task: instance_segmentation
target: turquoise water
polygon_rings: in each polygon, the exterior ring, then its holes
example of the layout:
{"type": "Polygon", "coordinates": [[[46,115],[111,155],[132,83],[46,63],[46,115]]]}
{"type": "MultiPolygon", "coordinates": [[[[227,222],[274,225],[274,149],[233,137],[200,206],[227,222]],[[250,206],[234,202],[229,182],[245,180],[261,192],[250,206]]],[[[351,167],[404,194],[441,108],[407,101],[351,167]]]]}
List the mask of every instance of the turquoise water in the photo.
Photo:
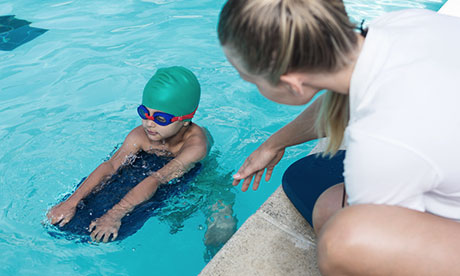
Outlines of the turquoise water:
{"type": "MultiPolygon", "coordinates": [[[[0,0],[0,15],[14,14],[18,18],[33,21],[32,26],[50,30],[46,33],[10,52],[0,52],[0,253],[0,275],[134,275],[197,275],[206,263],[206,248],[203,243],[206,226],[206,205],[221,197],[232,203],[239,227],[279,185],[283,171],[293,162],[308,153],[315,144],[310,143],[289,149],[276,170],[271,183],[263,183],[257,192],[242,193],[236,188],[228,188],[231,181],[230,176],[251,152],[272,133],[294,118],[304,107],[281,106],[270,102],[258,94],[254,86],[244,83],[224,58],[216,38],[217,15],[224,0],[133,0],[129,1],[67,0],[62,1],[0,0]],[[140,100],[143,86],[158,67],[180,65],[191,68],[197,75],[202,85],[203,95],[195,122],[208,128],[214,137],[213,160],[205,163],[204,175],[196,184],[198,193],[178,201],[170,208],[171,216],[182,216],[176,233],[171,234],[171,221],[162,217],[151,218],[138,233],[121,242],[106,244],[78,244],[72,241],[50,237],[42,224],[46,211],[105,159],[139,121],[135,110],[140,100]],[[202,196],[205,200],[190,200],[202,196]]],[[[385,12],[405,8],[418,8],[439,9],[445,1],[367,1],[345,1],[352,18],[358,23],[364,18],[370,20],[385,12]]]]}

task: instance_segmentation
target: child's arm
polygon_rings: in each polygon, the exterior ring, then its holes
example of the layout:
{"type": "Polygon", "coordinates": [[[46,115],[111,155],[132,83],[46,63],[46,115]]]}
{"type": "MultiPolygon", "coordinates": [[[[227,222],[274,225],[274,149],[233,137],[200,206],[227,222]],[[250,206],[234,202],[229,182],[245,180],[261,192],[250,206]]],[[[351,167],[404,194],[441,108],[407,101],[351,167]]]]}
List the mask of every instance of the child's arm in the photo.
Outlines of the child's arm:
{"type": "Polygon", "coordinates": [[[107,242],[112,234],[112,241],[116,239],[121,222],[120,222],[123,217],[134,209],[138,205],[151,198],[155,193],[159,185],[167,183],[171,180],[180,177],[190,169],[192,168],[195,163],[203,159],[207,154],[207,142],[204,135],[196,135],[188,137],[179,154],[172,160],[162,168],[142,181],[137,185],[117,204],[103,216],[90,224],[89,231],[93,240],[107,242]]]}
{"type": "Polygon", "coordinates": [[[68,223],[73,217],[75,215],[76,207],[80,201],[88,195],[101,181],[114,174],[119,167],[125,162],[127,157],[138,152],[139,148],[136,143],[136,133],[133,129],[128,135],[120,149],[108,160],[99,165],[78,188],[68,199],[55,206],[48,212],[47,216],[53,225],[58,223],[61,227],[68,223]]]}

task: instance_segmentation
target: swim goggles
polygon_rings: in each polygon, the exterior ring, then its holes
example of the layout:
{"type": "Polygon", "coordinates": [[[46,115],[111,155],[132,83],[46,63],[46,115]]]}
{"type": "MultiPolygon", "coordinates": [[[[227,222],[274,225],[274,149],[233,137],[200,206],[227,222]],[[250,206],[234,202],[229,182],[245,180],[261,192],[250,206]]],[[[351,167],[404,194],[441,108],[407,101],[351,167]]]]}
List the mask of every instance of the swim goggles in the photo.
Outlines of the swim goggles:
{"type": "Polygon", "coordinates": [[[176,121],[180,121],[193,118],[194,115],[196,111],[196,109],[191,113],[186,115],[177,117],[171,114],[166,113],[158,111],[153,113],[151,116],[150,113],[146,106],[142,105],[140,105],[137,109],[137,111],[140,117],[144,120],[151,120],[158,124],[158,125],[165,126],[170,124],[176,121]]]}

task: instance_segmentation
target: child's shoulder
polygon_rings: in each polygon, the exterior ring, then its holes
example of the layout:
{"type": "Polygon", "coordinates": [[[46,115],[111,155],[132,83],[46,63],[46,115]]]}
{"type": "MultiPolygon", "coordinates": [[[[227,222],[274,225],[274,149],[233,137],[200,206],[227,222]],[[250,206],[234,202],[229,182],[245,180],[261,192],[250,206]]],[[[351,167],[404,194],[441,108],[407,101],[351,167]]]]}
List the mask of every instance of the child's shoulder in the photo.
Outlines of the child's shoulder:
{"type": "Polygon", "coordinates": [[[125,140],[126,140],[132,143],[136,143],[140,145],[146,142],[147,141],[147,137],[143,128],[142,125],[140,125],[131,130],[129,134],[127,136],[125,140]]]}
{"type": "Polygon", "coordinates": [[[205,143],[208,150],[208,152],[213,145],[214,143],[214,140],[209,130],[205,127],[200,126],[196,123],[192,123],[190,127],[189,132],[188,139],[200,140],[204,143],[205,143]]]}
{"type": "Polygon", "coordinates": [[[210,134],[207,128],[199,126],[198,124],[194,123],[192,123],[189,128],[188,133],[188,137],[194,136],[196,135],[202,137],[203,139],[207,139],[210,134]]]}

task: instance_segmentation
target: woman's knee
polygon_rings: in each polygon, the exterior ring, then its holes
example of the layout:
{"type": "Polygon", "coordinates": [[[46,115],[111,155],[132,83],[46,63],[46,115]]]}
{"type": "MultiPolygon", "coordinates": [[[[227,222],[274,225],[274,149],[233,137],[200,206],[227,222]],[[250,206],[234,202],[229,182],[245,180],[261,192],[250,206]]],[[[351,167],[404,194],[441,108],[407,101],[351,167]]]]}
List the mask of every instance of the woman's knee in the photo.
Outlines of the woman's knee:
{"type": "Polygon", "coordinates": [[[442,268],[447,269],[438,275],[459,275],[460,267],[453,265],[458,257],[459,240],[454,238],[460,231],[460,227],[458,223],[450,220],[425,213],[401,207],[384,205],[356,205],[345,208],[332,217],[324,226],[319,235],[317,248],[318,254],[318,264],[322,275],[407,275],[407,272],[412,272],[408,275],[431,275],[433,265],[437,264],[442,268]]]}
{"type": "Polygon", "coordinates": [[[367,217],[372,216],[371,205],[359,205],[345,208],[336,213],[324,226],[319,234],[317,247],[318,259],[318,265],[322,275],[352,275],[353,268],[358,266],[355,260],[359,260],[359,254],[365,254],[365,248],[369,243],[372,236],[372,228],[376,227],[369,223],[367,217]]]}

